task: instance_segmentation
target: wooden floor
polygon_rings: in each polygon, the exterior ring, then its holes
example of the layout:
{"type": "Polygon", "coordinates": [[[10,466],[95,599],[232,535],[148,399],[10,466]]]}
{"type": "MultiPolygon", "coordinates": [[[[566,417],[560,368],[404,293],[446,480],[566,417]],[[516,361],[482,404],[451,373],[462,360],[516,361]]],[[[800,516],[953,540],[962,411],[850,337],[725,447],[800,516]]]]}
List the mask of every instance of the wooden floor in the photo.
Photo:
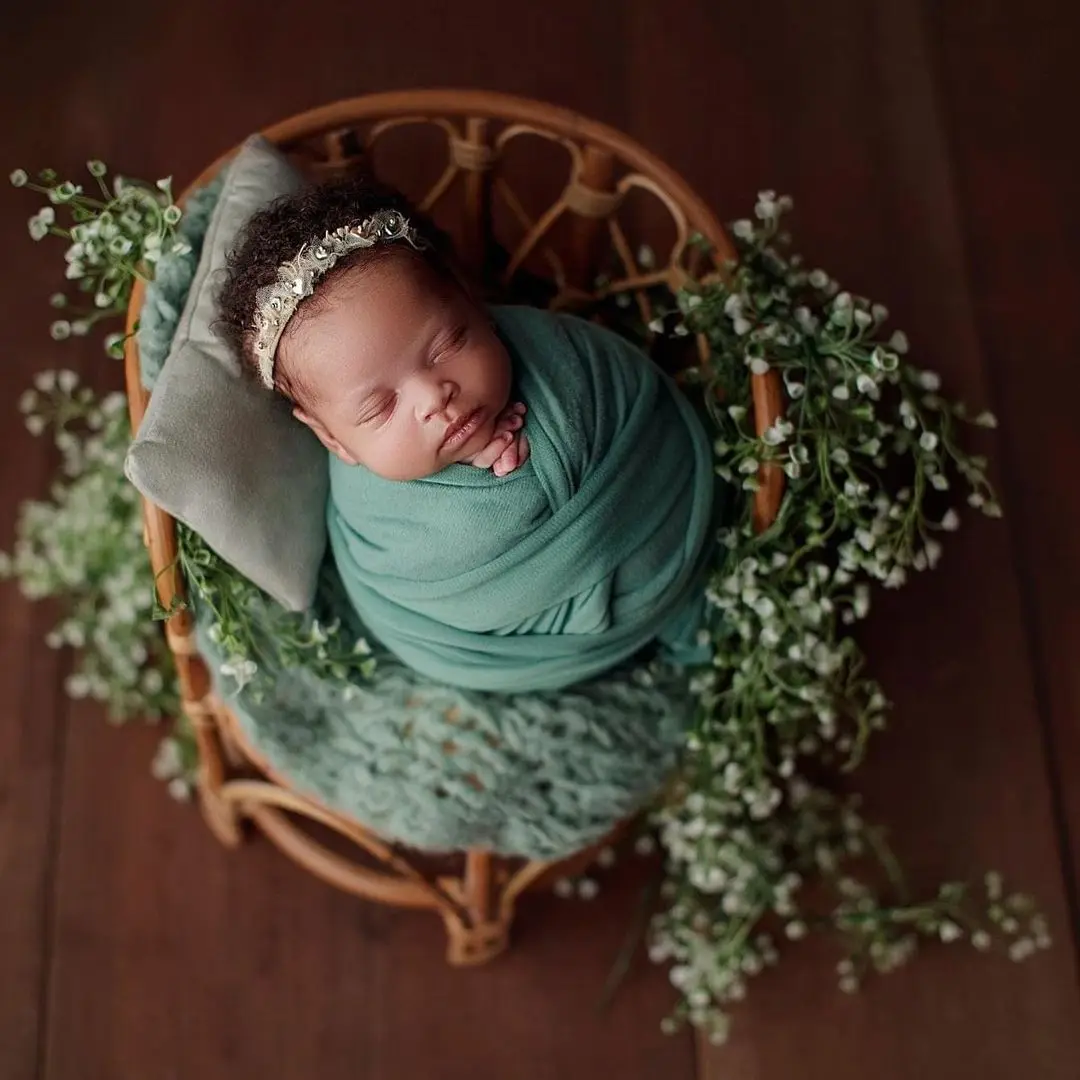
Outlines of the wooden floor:
{"type": "MultiPolygon", "coordinates": [[[[95,708],[69,703],[58,689],[68,661],[40,644],[50,616],[5,586],[0,611],[0,1072],[1,1080],[229,1080],[371,1078],[763,1080],[1074,1080],[1080,1073],[1076,871],[1080,860],[1080,382],[1080,166],[1069,119],[1080,99],[1080,19],[1068,1],[788,0],[744,5],[711,0],[585,0],[266,4],[254,0],[157,4],[119,0],[103,8],[60,0],[5,9],[0,80],[6,173],[12,167],[73,169],[95,156],[135,175],[188,177],[251,129],[332,98],[413,85],[480,86],[552,100],[621,127],[669,160],[724,216],[744,214],[758,186],[793,193],[802,249],[850,285],[887,302],[924,360],[967,397],[1002,418],[990,446],[1008,515],[1004,523],[975,522],[951,543],[943,569],[881,605],[868,635],[878,671],[898,703],[892,728],[867,770],[865,788],[919,882],[996,867],[1038,894],[1052,918],[1057,948],[1024,967],[942,949],[853,999],[834,992],[828,956],[796,953],[756,987],[727,1049],[710,1052],[656,1030],[669,996],[661,970],[638,966],[611,1010],[597,1010],[602,984],[637,904],[639,872],[625,867],[591,905],[540,898],[524,906],[518,950],[485,971],[451,972],[442,965],[440,930],[425,917],[370,908],[314,883],[262,843],[227,857],[190,810],[173,805],[147,773],[154,732],[110,729],[95,708]]],[[[5,339],[0,394],[9,412],[0,432],[0,547],[9,547],[17,502],[45,492],[51,459],[16,423],[14,401],[37,368],[61,363],[118,386],[121,371],[90,346],[51,344],[45,331],[61,253],[28,242],[26,196],[10,192],[0,211],[0,319],[5,339]]]]}

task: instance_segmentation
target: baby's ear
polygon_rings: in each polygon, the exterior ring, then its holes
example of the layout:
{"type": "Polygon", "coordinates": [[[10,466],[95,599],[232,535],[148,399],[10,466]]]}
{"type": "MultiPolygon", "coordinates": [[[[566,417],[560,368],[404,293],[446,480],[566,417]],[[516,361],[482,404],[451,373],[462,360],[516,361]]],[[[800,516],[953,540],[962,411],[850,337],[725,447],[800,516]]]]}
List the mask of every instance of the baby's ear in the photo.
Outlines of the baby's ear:
{"type": "Polygon", "coordinates": [[[326,449],[348,465],[355,466],[358,462],[340,442],[328,430],[319,420],[309,414],[299,406],[294,406],[293,415],[296,419],[311,429],[326,449]]]}

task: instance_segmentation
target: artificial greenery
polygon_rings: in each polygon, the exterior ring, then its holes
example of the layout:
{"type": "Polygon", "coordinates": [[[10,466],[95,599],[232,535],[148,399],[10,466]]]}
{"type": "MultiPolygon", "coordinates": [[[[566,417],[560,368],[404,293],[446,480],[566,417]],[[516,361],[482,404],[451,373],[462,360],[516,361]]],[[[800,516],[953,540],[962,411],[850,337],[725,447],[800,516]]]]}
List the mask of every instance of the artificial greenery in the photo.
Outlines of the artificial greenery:
{"type": "MultiPolygon", "coordinates": [[[[961,523],[950,498],[991,517],[1001,515],[980,457],[967,454],[956,439],[967,412],[941,395],[939,376],[908,363],[903,333],[884,334],[885,311],[790,256],[779,223],[791,201],[763,191],[751,220],[731,227],[740,258],[722,274],[687,287],[648,329],[655,335],[699,336],[707,358],[686,376],[715,422],[717,472],[737,489],[741,510],[719,539],[723,557],[706,590],[712,662],[690,673],[698,710],[681,771],[652,818],[665,855],[664,906],[652,923],[649,956],[668,965],[683,999],[668,1027],[687,1021],[721,1041],[748,979],[778,960],[779,944],[824,929],[838,936],[843,952],[837,968],[841,990],[855,990],[866,973],[891,971],[909,959],[921,938],[967,942],[980,951],[1001,943],[1017,961],[1050,944],[1046,923],[1026,896],[1006,895],[999,875],[991,872],[979,888],[948,882],[926,898],[911,899],[882,831],[866,823],[844,785],[884,721],[888,699],[869,673],[852,629],[869,611],[873,583],[894,589],[941,559],[941,537],[961,523]],[[785,413],[759,436],[753,421],[751,377],[777,372],[785,390],[785,413]],[[753,528],[752,502],[766,469],[781,469],[787,489],[777,517],[762,533],[753,528]]],[[[106,702],[114,716],[174,716],[178,702],[171,657],[152,618],[155,609],[138,497],[122,475],[122,461],[130,436],[122,394],[97,402],[71,372],[43,372],[21,403],[31,432],[53,428],[63,464],[50,501],[23,505],[14,555],[0,558],[0,576],[17,576],[28,596],[64,598],[69,612],[47,641],[80,650],[68,690],[106,702]]],[[[100,199],[46,171],[34,182],[20,169],[10,178],[49,200],[29,223],[35,240],[51,234],[68,239],[67,275],[93,303],[76,311],[61,293],[52,302],[69,313],[51,325],[54,339],[85,335],[100,319],[125,312],[134,278],[152,276],[157,260],[183,251],[168,180],[154,186],[118,179],[109,188],[101,162],[89,162],[100,199]],[[71,226],[58,224],[57,207],[70,210],[71,226]]],[[[178,555],[202,621],[227,658],[221,672],[259,694],[261,673],[285,662],[306,664],[335,679],[369,678],[375,661],[365,640],[354,641],[338,623],[281,611],[267,624],[268,599],[181,526],[178,555]]],[[[179,727],[162,745],[153,767],[178,797],[187,797],[197,761],[188,733],[179,727]]],[[[123,338],[112,333],[106,347],[118,356],[123,338]]],[[[585,879],[577,895],[594,896],[595,882],[585,879]]],[[[985,412],[969,422],[992,428],[993,417],[985,412]]]]}

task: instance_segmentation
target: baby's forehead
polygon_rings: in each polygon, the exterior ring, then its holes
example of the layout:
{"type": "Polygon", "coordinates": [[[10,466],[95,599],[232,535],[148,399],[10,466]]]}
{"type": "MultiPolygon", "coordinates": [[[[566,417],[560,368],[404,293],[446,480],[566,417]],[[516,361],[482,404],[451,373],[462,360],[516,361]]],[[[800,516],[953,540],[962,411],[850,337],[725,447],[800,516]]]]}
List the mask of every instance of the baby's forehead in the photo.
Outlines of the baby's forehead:
{"type": "Polygon", "coordinates": [[[418,259],[382,258],[354,267],[337,279],[327,280],[325,291],[317,289],[307,312],[299,311],[295,331],[284,344],[292,367],[304,370],[304,374],[322,394],[358,386],[383,376],[396,362],[408,360],[428,349],[468,303],[464,293],[418,259]]]}
{"type": "Polygon", "coordinates": [[[375,305],[393,304],[396,308],[411,305],[449,307],[462,298],[462,291],[456,283],[430,265],[422,256],[409,250],[389,249],[376,256],[351,267],[341,276],[326,283],[331,288],[327,301],[333,303],[335,292],[351,304],[362,303],[366,300],[375,305]]]}

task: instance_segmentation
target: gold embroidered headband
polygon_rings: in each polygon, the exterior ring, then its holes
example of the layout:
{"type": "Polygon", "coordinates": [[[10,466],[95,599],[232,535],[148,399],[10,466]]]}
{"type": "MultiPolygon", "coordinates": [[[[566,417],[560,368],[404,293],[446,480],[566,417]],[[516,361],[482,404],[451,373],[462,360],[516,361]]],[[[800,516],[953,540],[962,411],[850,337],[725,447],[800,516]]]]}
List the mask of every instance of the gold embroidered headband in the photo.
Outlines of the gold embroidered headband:
{"type": "Polygon", "coordinates": [[[255,336],[253,348],[261,381],[269,389],[273,389],[275,355],[286,326],[302,300],[312,295],[316,284],[343,257],[356,250],[373,247],[377,243],[402,239],[419,251],[429,245],[415,230],[404,215],[394,210],[380,210],[358,224],[341,227],[325,234],[322,239],[305,245],[292,260],[279,267],[277,280],[256,293],[256,309],[253,321],[255,336]]]}

